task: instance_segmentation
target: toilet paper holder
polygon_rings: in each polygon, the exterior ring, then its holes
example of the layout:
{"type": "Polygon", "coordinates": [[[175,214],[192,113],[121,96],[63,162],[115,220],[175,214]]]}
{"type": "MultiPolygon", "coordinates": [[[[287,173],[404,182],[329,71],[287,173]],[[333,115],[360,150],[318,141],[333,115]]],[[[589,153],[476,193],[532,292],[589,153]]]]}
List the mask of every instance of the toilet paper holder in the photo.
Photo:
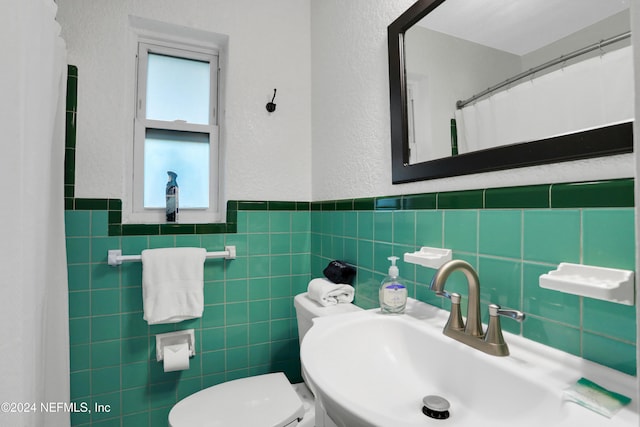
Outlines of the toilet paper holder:
{"type": "Polygon", "coordinates": [[[187,344],[189,351],[189,356],[191,357],[195,356],[195,338],[194,329],[188,329],[190,330],[185,330],[160,334],[156,334],[156,357],[158,362],[164,360],[164,350],[165,346],[187,344]]]}

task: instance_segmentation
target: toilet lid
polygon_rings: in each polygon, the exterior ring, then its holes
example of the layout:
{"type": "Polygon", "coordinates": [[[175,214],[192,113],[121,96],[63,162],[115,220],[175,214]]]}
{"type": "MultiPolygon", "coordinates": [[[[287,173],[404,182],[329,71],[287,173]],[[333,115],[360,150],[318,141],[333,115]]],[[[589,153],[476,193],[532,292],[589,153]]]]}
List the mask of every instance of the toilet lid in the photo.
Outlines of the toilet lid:
{"type": "Polygon", "coordinates": [[[303,404],[284,374],[279,372],[230,381],[204,389],[183,399],[172,408],[169,414],[169,426],[174,427],[215,427],[219,426],[230,427],[283,427],[304,416],[303,404]]]}

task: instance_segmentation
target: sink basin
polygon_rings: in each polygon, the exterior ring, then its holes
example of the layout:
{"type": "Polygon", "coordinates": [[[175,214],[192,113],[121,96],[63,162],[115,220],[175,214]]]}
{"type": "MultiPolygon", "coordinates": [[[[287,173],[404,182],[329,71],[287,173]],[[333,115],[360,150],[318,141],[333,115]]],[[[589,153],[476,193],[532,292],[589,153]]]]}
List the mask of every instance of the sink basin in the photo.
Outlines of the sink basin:
{"type": "Polygon", "coordinates": [[[388,427],[419,426],[493,427],[500,426],[538,427],[569,426],[637,426],[636,378],[506,332],[504,336],[512,354],[507,357],[490,356],[447,337],[441,333],[449,313],[444,310],[410,299],[404,315],[384,315],[377,309],[314,319],[314,325],[306,335],[301,348],[301,357],[303,372],[319,403],[333,423],[339,427],[380,426],[388,427]],[[563,400],[563,391],[582,377],[588,378],[606,388],[631,397],[633,401],[610,419],[573,403],[563,400]],[[422,398],[428,395],[440,396],[450,402],[449,419],[431,419],[422,413],[422,398]]]}

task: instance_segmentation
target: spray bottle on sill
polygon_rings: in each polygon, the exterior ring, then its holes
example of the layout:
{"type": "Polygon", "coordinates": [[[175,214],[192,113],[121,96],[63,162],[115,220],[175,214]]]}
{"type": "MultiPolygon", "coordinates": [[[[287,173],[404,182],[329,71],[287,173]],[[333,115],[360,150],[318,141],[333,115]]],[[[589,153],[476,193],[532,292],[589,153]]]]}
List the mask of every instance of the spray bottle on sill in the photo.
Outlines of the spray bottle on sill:
{"type": "Polygon", "coordinates": [[[383,279],[379,292],[379,298],[381,310],[384,313],[400,314],[404,312],[406,305],[408,293],[404,280],[399,277],[399,270],[395,263],[399,258],[395,256],[391,256],[387,259],[391,261],[391,265],[389,269],[388,276],[383,279]]]}
{"type": "Polygon", "coordinates": [[[179,188],[176,180],[177,176],[176,172],[171,171],[167,171],[168,176],[168,180],[166,186],[166,222],[177,222],[178,218],[179,206],[179,188]]]}

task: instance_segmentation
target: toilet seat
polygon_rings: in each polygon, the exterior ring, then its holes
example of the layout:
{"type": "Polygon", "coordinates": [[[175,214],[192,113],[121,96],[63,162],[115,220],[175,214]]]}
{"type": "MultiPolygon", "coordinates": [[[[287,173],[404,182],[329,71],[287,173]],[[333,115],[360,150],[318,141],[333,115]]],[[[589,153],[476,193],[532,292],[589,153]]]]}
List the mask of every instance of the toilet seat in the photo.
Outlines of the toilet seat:
{"type": "Polygon", "coordinates": [[[219,384],[202,390],[183,399],[172,408],[169,414],[169,427],[175,427],[279,427],[296,426],[298,420],[304,417],[304,406],[294,389],[282,372],[279,372],[234,380],[219,384]]]}

